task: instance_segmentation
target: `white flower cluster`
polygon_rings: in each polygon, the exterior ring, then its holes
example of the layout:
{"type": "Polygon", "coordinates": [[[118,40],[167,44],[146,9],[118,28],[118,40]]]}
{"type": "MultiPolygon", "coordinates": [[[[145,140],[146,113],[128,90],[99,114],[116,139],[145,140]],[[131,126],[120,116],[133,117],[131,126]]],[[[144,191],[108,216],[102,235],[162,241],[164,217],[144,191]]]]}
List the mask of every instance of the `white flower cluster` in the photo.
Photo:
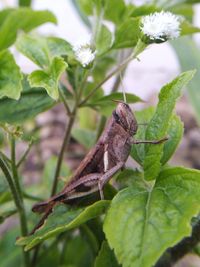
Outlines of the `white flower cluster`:
{"type": "Polygon", "coordinates": [[[91,36],[86,36],[80,40],[73,46],[73,50],[75,54],[76,59],[80,62],[83,67],[85,67],[87,66],[94,61],[95,57],[95,53],[91,48],[91,36]]]}
{"type": "Polygon", "coordinates": [[[152,40],[165,41],[169,39],[174,39],[179,37],[180,33],[180,31],[181,17],[173,14],[170,12],[166,12],[162,11],[160,12],[156,12],[147,16],[142,17],[141,28],[142,33],[152,40]]]}

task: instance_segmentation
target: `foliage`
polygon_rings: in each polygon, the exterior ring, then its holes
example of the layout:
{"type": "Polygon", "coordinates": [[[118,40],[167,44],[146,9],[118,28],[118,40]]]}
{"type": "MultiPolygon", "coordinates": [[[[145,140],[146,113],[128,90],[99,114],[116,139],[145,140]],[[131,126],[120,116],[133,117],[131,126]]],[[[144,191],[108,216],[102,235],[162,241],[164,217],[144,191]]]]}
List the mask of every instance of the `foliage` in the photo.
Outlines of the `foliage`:
{"type": "MultiPolygon", "coordinates": [[[[190,99],[199,117],[199,105],[197,87],[199,76],[195,74],[194,67],[199,70],[198,50],[190,39],[177,39],[173,44],[179,56],[184,72],[163,87],[160,92],[157,106],[138,111],[135,115],[139,124],[149,122],[146,128],[139,127],[135,136],[135,140],[158,140],[168,137],[168,141],[157,144],[140,144],[132,146],[130,155],[139,165],[139,169],[126,169],[115,175],[115,183],[106,185],[104,189],[105,200],[99,200],[99,193],[86,195],[75,205],[58,204],[33,234],[29,234],[40,218],[31,212],[31,206],[37,201],[41,201],[61,190],[73,172],[64,162],[64,153],[72,137],[87,150],[94,146],[103,129],[116,106],[116,102],[123,100],[124,94],[119,92],[120,82],[129,63],[138,57],[154,41],[145,39],[141,29],[141,19],[145,16],[162,10],[183,16],[180,25],[180,35],[187,35],[200,32],[200,29],[192,25],[193,9],[192,4],[200,2],[183,0],[169,1],[158,0],[146,5],[136,6],[133,1],[128,4],[123,0],[78,0],[72,1],[80,17],[92,34],[92,39],[76,47],[67,40],[52,36],[41,36],[37,34],[36,28],[47,22],[56,24],[56,17],[49,11],[35,11],[30,8],[31,0],[19,0],[19,8],[0,10],[0,165],[0,223],[6,223],[8,218],[15,216],[19,219],[19,227],[14,227],[4,234],[0,246],[1,266],[8,267],[16,266],[16,262],[25,266],[108,267],[152,267],[168,248],[172,248],[185,237],[190,235],[192,227],[191,220],[198,214],[200,206],[200,171],[181,167],[170,166],[169,162],[180,142],[183,135],[183,124],[175,112],[175,105],[182,93],[183,88],[187,87],[190,99]],[[42,178],[40,183],[25,185],[23,169],[28,165],[28,153],[34,147],[35,158],[40,149],[41,129],[46,125],[38,125],[37,115],[59,104],[63,104],[66,112],[66,129],[59,155],[44,161],[40,157],[38,162],[44,170],[39,174],[42,178]],[[11,45],[36,65],[37,69],[26,76],[15,61],[11,45]],[[103,86],[111,77],[115,78],[109,94],[105,95],[103,86]],[[22,142],[27,144],[27,149],[22,153],[16,149],[22,142]],[[76,53],[87,58],[88,64],[82,64],[76,53]],[[108,25],[107,20],[113,24],[113,32],[108,25]]],[[[144,101],[133,93],[126,94],[127,103],[132,104],[144,101]]],[[[160,42],[167,41],[163,38],[160,42]]]]}

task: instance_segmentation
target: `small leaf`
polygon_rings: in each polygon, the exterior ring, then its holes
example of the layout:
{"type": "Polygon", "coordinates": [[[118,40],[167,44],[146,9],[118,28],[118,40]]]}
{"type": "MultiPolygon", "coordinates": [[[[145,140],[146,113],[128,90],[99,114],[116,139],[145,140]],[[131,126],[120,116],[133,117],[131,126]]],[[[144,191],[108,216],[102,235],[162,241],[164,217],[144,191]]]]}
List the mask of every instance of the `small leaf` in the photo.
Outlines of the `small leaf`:
{"type": "Polygon", "coordinates": [[[41,87],[45,88],[50,97],[51,97],[55,100],[58,100],[59,96],[58,85],[60,77],[67,67],[68,66],[66,62],[61,58],[59,57],[55,57],[52,62],[50,67],[48,71],[38,70],[35,71],[30,74],[28,78],[29,81],[31,86],[34,87],[41,87]]]}
{"type": "Polygon", "coordinates": [[[3,50],[5,51],[0,52],[0,98],[2,98],[6,96],[10,98],[17,99],[15,100],[19,99],[22,89],[21,79],[22,81],[22,75],[19,68],[16,63],[13,56],[12,55],[8,50],[3,50]]]}
{"type": "Polygon", "coordinates": [[[117,49],[122,48],[134,47],[137,43],[140,36],[140,29],[139,27],[140,23],[140,19],[138,18],[130,18],[124,22],[116,29],[115,36],[115,40],[113,46],[113,48],[117,49]]]}
{"type": "Polygon", "coordinates": [[[102,25],[98,34],[97,35],[95,44],[96,44],[97,55],[99,56],[103,54],[109,50],[111,48],[112,44],[112,35],[108,28],[104,25],[102,25]]]}
{"type": "Polygon", "coordinates": [[[0,27],[0,50],[2,50],[12,45],[15,41],[19,30],[23,30],[24,32],[28,32],[44,23],[49,22],[56,23],[56,19],[54,15],[51,12],[47,11],[34,11],[29,8],[20,8],[16,9],[11,11],[13,12],[8,12],[8,13],[3,23],[0,27]]]}
{"type": "Polygon", "coordinates": [[[32,248],[36,245],[51,237],[56,236],[60,233],[75,228],[89,220],[98,216],[105,212],[110,202],[111,201],[99,201],[94,204],[86,208],[82,208],[70,210],[67,206],[63,204],[56,206],[52,214],[50,214],[48,218],[42,227],[37,230],[32,236],[22,237],[16,241],[18,245],[25,245],[25,251],[26,251],[32,248]]]}
{"type": "Polygon", "coordinates": [[[96,259],[95,263],[95,267],[118,267],[120,266],[117,261],[113,252],[109,247],[108,243],[105,241],[103,241],[100,252],[99,253],[96,259]]]}
{"type": "Polygon", "coordinates": [[[200,32],[200,28],[198,27],[196,27],[189,22],[185,20],[181,23],[181,36],[185,35],[189,35],[194,33],[198,33],[200,32]]]}
{"type": "Polygon", "coordinates": [[[55,103],[46,93],[44,89],[32,88],[29,87],[26,82],[26,84],[24,84],[24,90],[19,100],[18,101],[7,98],[0,100],[0,122],[14,124],[18,124],[23,122],[26,120],[34,118],[36,115],[52,107],[55,103]]]}
{"type": "MultiPolygon", "coordinates": [[[[159,95],[159,102],[157,106],[156,111],[147,128],[146,133],[146,140],[158,140],[166,136],[169,125],[170,118],[172,116],[176,101],[180,97],[181,91],[187,84],[192,78],[195,72],[193,71],[190,71],[183,73],[170,83],[164,86],[161,91],[159,95]]],[[[164,144],[150,145],[146,145],[145,150],[144,169],[145,179],[150,180],[156,178],[160,170],[161,163],[160,163],[163,153],[163,148],[164,144]]]]}
{"type": "Polygon", "coordinates": [[[190,235],[191,230],[190,221],[192,217],[198,214],[200,206],[200,172],[196,170],[181,168],[178,167],[166,169],[161,172],[153,188],[147,188],[136,183],[132,186],[121,191],[115,196],[107,213],[104,224],[104,230],[110,247],[114,249],[115,254],[119,262],[123,264],[123,267],[149,267],[153,266],[162,254],[168,247],[172,247],[184,237],[190,235]]]}

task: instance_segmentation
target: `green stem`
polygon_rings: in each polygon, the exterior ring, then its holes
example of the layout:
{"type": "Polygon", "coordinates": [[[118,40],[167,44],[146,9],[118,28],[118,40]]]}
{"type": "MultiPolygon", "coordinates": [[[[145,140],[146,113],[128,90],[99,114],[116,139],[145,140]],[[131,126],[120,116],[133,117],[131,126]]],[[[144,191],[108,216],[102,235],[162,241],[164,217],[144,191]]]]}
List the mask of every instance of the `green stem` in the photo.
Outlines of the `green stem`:
{"type": "MultiPolygon", "coordinates": [[[[19,214],[21,231],[22,236],[26,236],[28,232],[27,227],[25,214],[22,202],[21,201],[20,197],[15,187],[15,185],[8,169],[4,161],[0,155],[0,167],[2,170],[9,185],[14,201],[14,202],[19,214]]],[[[28,253],[24,252],[23,247],[22,250],[22,254],[23,252],[25,266],[29,267],[29,257],[28,253]]]]}
{"type": "Polygon", "coordinates": [[[52,187],[51,196],[52,196],[56,193],[57,189],[58,181],[58,176],[59,178],[61,168],[64,155],[65,150],[69,142],[70,137],[72,128],[75,120],[76,114],[77,109],[76,106],[75,107],[71,115],[70,114],[68,125],[67,125],[63,141],[60,152],[59,154],[57,163],[55,172],[53,185],[52,187]]]}
{"type": "Polygon", "coordinates": [[[59,89],[59,94],[62,101],[64,105],[68,116],[72,115],[71,114],[71,112],[67,102],[63,93],[61,89],[59,89]]]}
{"type": "Polygon", "coordinates": [[[22,198],[22,194],[20,185],[19,180],[17,168],[16,162],[16,158],[15,143],[15,139],[12,135],[11,138],[11,165],[13,177],[15,184],[16,189],[21,200],[22,198]]]}

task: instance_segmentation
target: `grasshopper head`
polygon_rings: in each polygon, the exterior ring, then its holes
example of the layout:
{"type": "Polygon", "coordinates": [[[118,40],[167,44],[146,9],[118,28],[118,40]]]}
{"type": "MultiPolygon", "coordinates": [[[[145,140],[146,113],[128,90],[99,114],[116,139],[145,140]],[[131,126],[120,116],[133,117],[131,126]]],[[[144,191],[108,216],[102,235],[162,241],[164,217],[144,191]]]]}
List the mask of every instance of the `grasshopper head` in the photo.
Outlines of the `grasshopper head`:
{"type": "Polygon", "coordinates": [[[122,126],[126,132],[128,132],[131,136],[136,134],[138,127],[138,125],[135,117],[131,109],[128,104],[127,104],[123,102],[119,102],[116,109],[113,113],[114,119],[115,117],[116,122],[122,126]]]}

